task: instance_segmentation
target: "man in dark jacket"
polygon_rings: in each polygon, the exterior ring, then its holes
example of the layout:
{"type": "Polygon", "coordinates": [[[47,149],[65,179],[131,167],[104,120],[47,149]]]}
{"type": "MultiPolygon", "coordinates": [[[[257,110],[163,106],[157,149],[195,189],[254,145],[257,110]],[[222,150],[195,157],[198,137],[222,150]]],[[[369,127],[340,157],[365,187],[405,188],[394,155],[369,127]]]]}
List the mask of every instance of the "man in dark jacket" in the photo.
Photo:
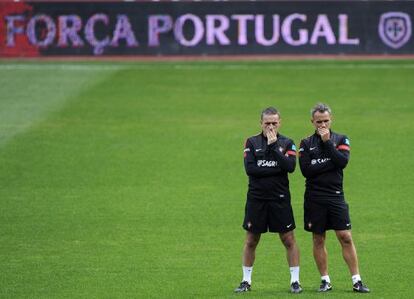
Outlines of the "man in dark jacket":
{"type": "Polygon", "coordinates": [[[313,253],[321,278],[320,293],[332,290],[327,264],[327,251],[325,246],[326,230],[334,230],[342,248],[343,256],[352,276],[353,290],[362,293],[366,293],[370,291],[362,282],[359,274],[358,259],[351,233],[351,224],[348,205],[345,200],[343,189],[343,170],[349,161],[350,153],[350,143],[348,137],[334,132],[330,130],[331,122],[331,110],[327,105],[319,103],[311,111],[312,117],[311,121],[315,129],[315,133],[301,141],[299,153],[299,159],[301,171],[306,180],[306,189],[304,197],[304,222],[305,230],[313,233],[313,253]]]}
{"type": "Polygon", "coordinates": [[[291,274],[291,293],[298,293],[302,291],[299,280],[299,251],[294,236],[295,223],[291,205],[288,174],[294,171],[296,163],[296,147],[292,140],[278,133],[281,123],[280,115],[277,109],[270,107],[261,112],[261,133],[247,139],[244,150],[244,164],[249,180],[243,227],[246,231],[246,238],[243,253],[243,278],[239,287],[234,292],[242,292],[249,291],[251,286],[251,277],[255,255],[255,251],[260,239],[261,234],[268,231],[278,233],[280,238],[286,249],[288,262],[291,274]]]}

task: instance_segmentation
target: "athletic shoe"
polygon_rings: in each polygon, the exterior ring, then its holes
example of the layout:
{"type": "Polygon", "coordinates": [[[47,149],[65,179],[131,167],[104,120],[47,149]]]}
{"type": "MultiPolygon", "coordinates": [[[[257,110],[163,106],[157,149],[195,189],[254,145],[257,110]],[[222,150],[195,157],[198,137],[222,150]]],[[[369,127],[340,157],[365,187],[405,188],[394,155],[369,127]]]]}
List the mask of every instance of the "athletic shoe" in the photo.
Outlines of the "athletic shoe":
{"type": "Polygon", "coordinates": [[[251,290],[251,286],[247,281],[243,281],[239,284],[241,285],[235,289],[234,292],[238,293],[250,291],[251,290]]]}
{"type": "Polygon", "coordinates": [[[353,285],[353,289],[355,292],[364,293],[368,293],[370,292],[369,288],[362,283],[362,281],[359,281],[353,285]]]}
{"type": "Polygon", "coordinates": [[[328,282],[326,280],[322,280],[321,283],[320,287],[318,291],[321,292],[326,292],[332,290],[332,285],[328,282]]]}
{"type": "Polygon", "coordinates": [[[298,281],[296,281],[292,283],[291,286],[291,293],[300,293],[302,292],[302,288],[298,281]]]}

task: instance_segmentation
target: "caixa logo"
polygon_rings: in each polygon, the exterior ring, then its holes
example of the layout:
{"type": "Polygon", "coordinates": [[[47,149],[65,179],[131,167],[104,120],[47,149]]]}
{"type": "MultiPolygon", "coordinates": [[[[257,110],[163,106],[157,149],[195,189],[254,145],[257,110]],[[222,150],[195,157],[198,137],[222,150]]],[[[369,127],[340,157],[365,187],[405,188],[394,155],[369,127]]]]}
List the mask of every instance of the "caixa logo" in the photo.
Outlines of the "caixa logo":
{"type": "Polygon", "coordinates": [[[408,14],[401,12],[388,12],[381,15],[378,27],[378,31],[382,41],[391,48],[398,49],[407,43],[411,37],[412,30],[410,17],[408,14]]]}
{"type": "Polygon", "coordinates": [[[318,164],[327,163],[325,162],[332,160],[329,158],[319,158],[317,159],[313,159],[311,160],[311,164],[314,165],[318,163],[318,164]]]}

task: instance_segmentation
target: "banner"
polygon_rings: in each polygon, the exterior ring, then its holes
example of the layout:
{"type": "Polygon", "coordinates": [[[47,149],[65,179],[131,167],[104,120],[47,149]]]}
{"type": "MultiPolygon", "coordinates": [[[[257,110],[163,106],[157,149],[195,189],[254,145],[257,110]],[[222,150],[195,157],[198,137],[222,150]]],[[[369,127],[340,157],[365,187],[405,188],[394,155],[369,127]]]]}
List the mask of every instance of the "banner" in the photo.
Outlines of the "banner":
{"type": "Polygon", "coordinates": [[[365,1],[361,2],[349,1],[296,1],[292,2],[149,2],[121,3],[95,2],[91,3],[77,2],[64,3],[18,2],[0,4],[0,57],[65,56],[95,56],[144,55],[149,56],[172,55],[220,55],[303,54],[414,54],[414,44],[412,34],[412,25],[414,13],[414,1],[365,1]]]}

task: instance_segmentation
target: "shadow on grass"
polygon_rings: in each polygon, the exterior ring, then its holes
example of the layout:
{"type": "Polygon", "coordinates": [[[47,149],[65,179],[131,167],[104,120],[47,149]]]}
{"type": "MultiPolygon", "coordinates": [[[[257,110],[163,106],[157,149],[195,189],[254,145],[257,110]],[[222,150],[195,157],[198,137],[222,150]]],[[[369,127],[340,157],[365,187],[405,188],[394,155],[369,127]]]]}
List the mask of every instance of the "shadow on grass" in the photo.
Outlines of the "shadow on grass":
{"type": "MultiPolygon", "coordinates": [[[[231,296],[229,293],[229,297],[234,298],[240,297],[247,298],[294,298],[297,296],[299,298],[349,298],[359,295],[352,291],[354,290],[344,289],[335,289],[331,291],[323,293],[318,292],[317,289],[304,288],[301,294],[292,294],[289,289],[273,288],[258,288],[260,289],[255,288],[248,292],[242,293],[233,293],[231,296]]],[[[371,295],[369,294],[364,294],[364,297],[371,295]]]]}

